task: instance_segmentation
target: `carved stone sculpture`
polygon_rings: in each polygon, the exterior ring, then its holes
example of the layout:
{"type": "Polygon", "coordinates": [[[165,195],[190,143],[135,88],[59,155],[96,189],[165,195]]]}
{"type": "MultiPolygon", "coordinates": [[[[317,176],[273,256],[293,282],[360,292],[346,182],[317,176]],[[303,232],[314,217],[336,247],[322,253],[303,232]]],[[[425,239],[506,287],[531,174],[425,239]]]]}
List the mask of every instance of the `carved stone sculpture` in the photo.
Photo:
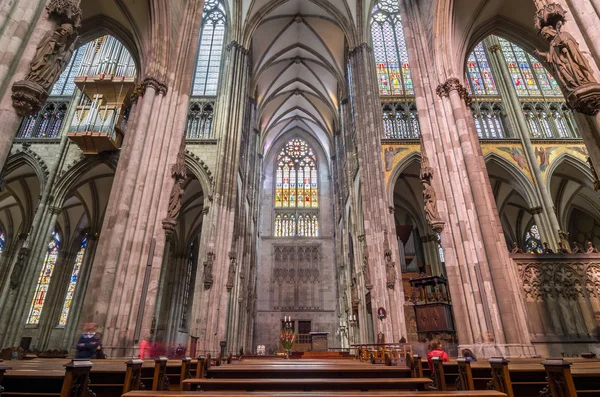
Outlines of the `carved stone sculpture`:
{"type": "Polygon", "coordinates": [[[572,253],[585,253],[585,250],[581,244],[576,241],[573,241],[571,245],[572,251],[572,253]]]}
{"type": "Polygon", "coordinates": [[[362,271],[365,283],[365,288],[366,286],[367,290],[372,290],[373,286],[371,279],[369,265],[369,260],[368,262],[369,257],[367,252],[366,245],[365,246],[363,257],[363,266],[362,271]]]}
{"type": "Polygon", "coordinates": [[[513,242],[512,247],[511,254],[522,254],[526,252],[524,251],[519,247],[517,242],[513,242]]]}
{"type": "Polygon", "coordinates": [[[234,252],[230,252],[229,255],[230,263],[228,272],[228,276],[226,286],[228,292],[230,292],[234,286],[236,269],[236,256],[234,252]]]}
{"type": "Polygon", "coordinates": [[[561,29],[565,21],[566,12],[559,4],[554,3],[543,6],[536,15],[536,25],[540,33],[549,43],[549,52],[534,51],[536,55],[544,57],[554,70],[554,75],[558,80],[570,106],[579,112],[590,115],[596,115],[600,109],[600,86],[594,78],[589,62],[581,51],[575,38],[567,32],[562,32],[561,29]]]}
{"type": "Polygon", "coordinates": [[[58,78],[60,74],[67,66],[73,53],[76,41],[78,38],[72,23],[66,22],[63,23],[53,31],[47,33],[38,45],[34,58],[30,64],[31,68],[24,80],[18,81],[12,87],[13,94],[12,95],[13,105],[18,115],[24,117],[30,115],[40,109],[45,102],[49,94],[51,88],[58,78]]]}
{"type": "Polygon", "coordinates": [[[29,253],[29,249],[25,247],[21,247],[19,251],[17,256],[17,260],[11,275],[10,281],[10,285],[11,289],[15,289],[19,286],[21,279],[21,275],[27,260],[29,253]]]}
{"type": "Polygon", "coordinates": [[[592,242],[588,240],[587,242],[586,240],[586,253],[600,253],[600,251],[593,246],[592,242]]]}
{"type": "Polygon", "coordinates": [[[203,263],[204,269],[203,273],[204,281],[204,286],[205,290],[207,290],[211,288],[213,283],[213,277],[212,270],[213,272],[214,253],[208,251],[207,256],[207,260],[203,263]]]}
{"type": "Polygon", "coordinates": [[[394,290],[397,278],[397,274],[395,266],[395,262],[392,261],[392,253],[389,247],[388,237],[388,233],[386,229],[384,232],[384,253],[386,269],[386,287],[394,290]]]}
{"type": "Polygon", "coordinates": [[[554,254],[554,251],[549,247],[547,242],[543,242],[543,253],[546,254],[554,254]]]}
{"type": "Polygon", "coordinates": [[[424,212],[428,223],[435,232],[440,233],[444,227],[444,223],[441,219],[437,209],[436,191],[431,184],[434,172],[424,151],[423,145],[421,145],[422,149],[421,158],[421,164],[420,177],[423,188],[424,212]]]}
{"type": "Polygon", "coordinates": [[[172,165],[171,172],[174,182],[169,198],[169,203],[167,212],[167,216],[162,222],[167,237],[169,237],[173,234],[182,205],[182,199],[185,192],[183,188],[187,175],[185,164],[185,139],[182,140],[177,157],[176,163],[172,165]]]}

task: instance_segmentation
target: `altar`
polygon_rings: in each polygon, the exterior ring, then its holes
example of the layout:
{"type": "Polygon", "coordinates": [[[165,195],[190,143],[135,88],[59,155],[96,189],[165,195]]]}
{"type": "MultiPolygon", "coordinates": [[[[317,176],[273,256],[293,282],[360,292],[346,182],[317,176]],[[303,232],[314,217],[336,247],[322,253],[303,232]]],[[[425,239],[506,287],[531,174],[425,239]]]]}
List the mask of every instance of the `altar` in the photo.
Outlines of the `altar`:
{"type": "Polygon", "coordinates": [[[329,332],[310,332],[311,348],[311,352],[328,352],[328,336],[329,332]]]}

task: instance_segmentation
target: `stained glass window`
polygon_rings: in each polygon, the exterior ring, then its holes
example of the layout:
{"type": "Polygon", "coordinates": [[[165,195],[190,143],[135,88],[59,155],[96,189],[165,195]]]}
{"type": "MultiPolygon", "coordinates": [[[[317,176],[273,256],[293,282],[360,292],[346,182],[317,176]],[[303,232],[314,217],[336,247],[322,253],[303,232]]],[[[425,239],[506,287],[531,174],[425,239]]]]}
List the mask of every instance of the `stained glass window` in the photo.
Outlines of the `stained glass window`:
{"type": "Polygon", "coordinates": [[[276,210],[301,210],[293,212],[277,213],[275,220],[275,236],[282,237],[313,237],[318,235],[318,226],[317,215],[312,212],[319,207],[319,192],[316,157],[312,148],[304,141],[300,139],[291,139],[282,149],[277,158],[277,166],[275,174],[275,200],[274,205],[276,210]],[[309,212],[301,212],[306,210],[312,210],[309,212]]]}
{"type": "Polygon", "coordinates": [[[562,96],[562,93],[556,81],[540,62],[533,57],[518,46],[502,38],[498,38],[504,56],[515,87],[519,96],[562,96]]]}
{"type": "Polygon", "coordinates": [[[31,325],[35,325],[39,324],[40,317],[45,300],[47,296],[48,289],[53,271],[56,263],[61,243],[61,238],[57,228],[54,228],[51,234],[50,241],[48,245],[32,302],[27,320],[27,324],[31,325]]]}
{"type": "Polygon", "coordinates": [[[298,139],[293,139],[287,143],[281,151],[277,159],[275,202],[275,208],[318,208],[318,188],[316,158],[312,149],[305,141],[298,139]]]}
{"type": "Polygon", "coordinates": [[[480,42],[471,53],[467,61],[467,72],[468,80],[470,83],[470,93],[474,95],[497,95],[498,93],[492,71],[487,58],[484,47],[483,42],[480,42]]]}
{"type": "Polygon", "coordinates": [[[59,322],[59,326],[64,326],[66,325],[71,306],[75,291],[79,278],[81,268],[87,245],[87,238],[83,237],[80,248],[76,256],[75,261],[69,283],[66,296],[64,301],[59,322]]]}
{"type": "Polygon", "coordinates": [[[215,96],[217,92],[222,53],[224,45],[226,24],[226,15],[223,3],[219,0],[206,0],[204,4],[204,10],[197,61],[192,91],[192,96],[215,96]]]}
{"type": "Polygon", "coordinates": [[[4,230],[0,227],[0,252],[1,254],[4,250],[4,247],[6,242],[6,238],[4,230]]]}
{"type": "Polygon", "coordinates": [[[374,7],[371,20],[371,30],[379,90],[381,96],[400,95],[414,96],[414,92],[402,22],[400,16],[397,0],[379,0],[374,7]]]}
{"type": "Polygon", "coordinates": [[[537,225],[533,224],[528,232],[526,233],[525,240],[526,251],[529,252],[539,253],[543,253],[543,250],[541,241],[541,237],[539,233],[537,225]]]}

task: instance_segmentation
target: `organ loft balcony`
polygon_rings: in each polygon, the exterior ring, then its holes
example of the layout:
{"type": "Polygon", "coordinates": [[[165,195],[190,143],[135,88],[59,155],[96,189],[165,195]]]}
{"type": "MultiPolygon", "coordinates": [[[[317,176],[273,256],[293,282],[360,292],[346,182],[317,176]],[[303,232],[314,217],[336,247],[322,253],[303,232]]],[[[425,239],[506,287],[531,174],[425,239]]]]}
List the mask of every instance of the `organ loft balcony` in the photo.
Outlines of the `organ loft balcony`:
{"type": "Polygon", "coordinates": [[[115,76],[110,74],[100,74],[88,76],[80,76],[75,78],[75,83],[82,93],[81,100],[77,105],[73,120],[68,132],[68,137],[86,154],[97,154],[101,152],[119,149],[122,143],[126,127],[127,117],[127,111],[129,107],[129,98],[135,87],[134,77],[115,76]]]}

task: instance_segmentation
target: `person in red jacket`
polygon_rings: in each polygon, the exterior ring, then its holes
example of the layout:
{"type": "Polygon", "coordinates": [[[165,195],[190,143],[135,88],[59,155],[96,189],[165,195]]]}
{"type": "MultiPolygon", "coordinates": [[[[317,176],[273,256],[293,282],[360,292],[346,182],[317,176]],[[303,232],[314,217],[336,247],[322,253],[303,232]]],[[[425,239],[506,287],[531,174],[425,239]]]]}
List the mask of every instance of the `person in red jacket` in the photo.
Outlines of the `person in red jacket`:
{"type": "Polygon", "coordinates": [[[440,342],[438,341],[432,341],[430,345],[430,347],[429,351],[427,355],[428,366],[431,371],[433,371],[433,367],[432,358],[435,357],[441,357],[443,363],[444,362],[448,362],[449,360],[448,354],[444,351],[440,342]]]}

